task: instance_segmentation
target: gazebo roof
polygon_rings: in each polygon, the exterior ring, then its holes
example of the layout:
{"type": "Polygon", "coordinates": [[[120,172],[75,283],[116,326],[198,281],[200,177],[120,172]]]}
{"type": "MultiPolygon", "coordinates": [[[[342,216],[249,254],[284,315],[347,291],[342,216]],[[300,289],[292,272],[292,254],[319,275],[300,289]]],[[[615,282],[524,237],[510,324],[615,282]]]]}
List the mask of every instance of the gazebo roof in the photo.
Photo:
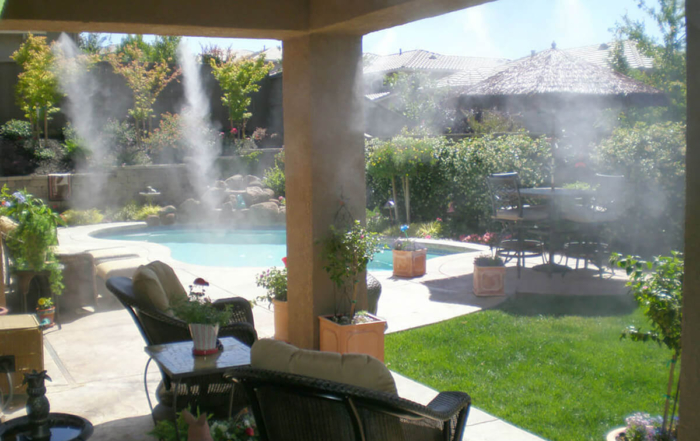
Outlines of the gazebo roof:
{"type": "Polygon", "coordinates": [[[642,98],[653,101],[664,101],[664,96],[662,92],[641,82],[607,68],[595,65],[561,50],[554,48],[533,55],[514,63],[512,67],[501,71],[474,85],[463,89],[462,95],[477,97],[503,97],[559,95],[581,95],[596,97],[642,98]]]}

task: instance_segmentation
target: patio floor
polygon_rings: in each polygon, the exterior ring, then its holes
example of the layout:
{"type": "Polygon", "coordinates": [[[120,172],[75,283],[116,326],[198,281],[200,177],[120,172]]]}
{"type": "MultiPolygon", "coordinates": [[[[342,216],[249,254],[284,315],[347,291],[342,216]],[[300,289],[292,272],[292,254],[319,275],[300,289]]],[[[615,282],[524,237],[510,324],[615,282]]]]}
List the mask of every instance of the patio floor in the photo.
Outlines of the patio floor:
{"type": "MultiPolygon", "coordinates": [[[[152,440],[146,434],[153,426],[143,388],[143,370],[147,360],[142,339],[130,316],[112,298],[102,297],[97,312],[67,311],[62,314],[62,329],[45,330],[45,366],[53,380],[48,386],[48,396],[53,411],[72,413],[85,417],[95,425],[95,440],[152,440]]],[[[423,277],[409,280],[393,278],[389,272],[372,273],[381,281],[383,289],[377,314],[388,321],[390,333],[426,325],[495,306],[506,298],[478,298],[471,293],[474,250],[467,254],[456,254],[428,260],[428,273],[423,277]]],[[[213,299],[240,295],[251,300],[264,292],[255,285],[253,276],[260,272],[261,268],[219,268],[191,265],[170,259],[168,250],[161,246],[147,243],[129,242],[127,246],[147,260],[161,260],[173,266],[184,285],[188,286],[195,277],[203,277],[211,283],[208,293],[213,299]]],[[[507,271],[506,285],[509,296],[525,293],[553,293],[573,295],[625,294],[625,279],[621,273],[600,279],[584,271],[552,276],[525,269],[519,278],[511,265],[507,271]]],[[[498,440],[517,441],[536,440],[540,438],[473,407],[465,433],[465,440],[498,440]]],[[[60,230],[59,237],[62,248],[76,251],[126,246],[124,242],[95,239],[88,234],[105,226],[88,226],[60,230]]],[[[435,396],[436,391],[394,372],[400,396],[426,404],[435,396]]],[[[273,312],[259,305],[253,308],[259,337],[273,336],[273,312]]],[[[148,378],[151,397],[160,379],[159,371],[151,366],[148,378]]],[[[11,418],[25,413],[21,405],[6,415],[11,418]]],[[[528,265],[542,263],[532,258],[528,265]]]]}

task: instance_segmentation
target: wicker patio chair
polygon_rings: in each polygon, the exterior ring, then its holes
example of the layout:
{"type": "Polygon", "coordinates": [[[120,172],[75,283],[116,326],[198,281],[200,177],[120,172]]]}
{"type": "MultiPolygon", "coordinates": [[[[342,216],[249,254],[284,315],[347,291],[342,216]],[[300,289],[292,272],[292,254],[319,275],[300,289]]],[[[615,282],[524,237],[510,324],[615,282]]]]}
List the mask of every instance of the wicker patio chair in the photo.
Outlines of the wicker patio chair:
{"type": "Polygon", "coordinates": [[[225,375],[236,383],[243,385],[251,401],[254,416],[262,441],[311,441],[315,440],[354,441],[365,441],[461,440],[471,404],[470,396],[461,392],[442,392],[426,406],[399,397],[393,394],[310,377],[253,368],[238,368],[225,375]]]}
{"type": "MultiPolygon", "coordinates": [[[[107,280],[106,285],[131,315],[147,345],[154,345],[191,340],[187,323],[175,317],[169,316],[138,299],[134,292],[131,279],[124,277],[112,277],[107,280]]],[[[233,399],[233,409],[244,407],[248,401],[244,392],[237,387],[232,398],[231,394],[232,384],[219,374],[213,374],[194,378],[181,383],[177,398],[178,410],[189,407],[199,406],[202,412],[207,412],[218,417],[224,417],[228,415],[230,400],[233,399]]],[[[252,310],[249,302],[240,296],[212,302],[216,307],[223,308],[230,305],[233,313],[230,323],[220,328],[218,337],[233,337],[250,347],[257,339],[252,310]]],[[[162,408],[156,408],[155,414],[171,417],[173,415],[171,381],[161,369],[162,381],[157,390],[157,399],[162,408]]]]}

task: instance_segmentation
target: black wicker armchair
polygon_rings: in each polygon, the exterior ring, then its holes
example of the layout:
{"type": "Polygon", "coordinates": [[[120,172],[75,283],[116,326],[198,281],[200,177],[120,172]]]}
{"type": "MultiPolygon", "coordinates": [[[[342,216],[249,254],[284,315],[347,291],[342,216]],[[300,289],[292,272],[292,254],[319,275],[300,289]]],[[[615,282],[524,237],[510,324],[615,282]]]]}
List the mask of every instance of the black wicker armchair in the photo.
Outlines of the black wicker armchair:
{"type": "MultiPolygon", "coordinates": [[[[169,316],[138,299],[134,292],[131,279],[124,277],[112,277],[107,280],[106,285],[131,315],[147,345],[154,345],[191,340],[187,323],[175,317],[169,316]]],[[[227,416],[231,398],[231,383],[219,375],[209,375],[194,378],[180,384],[177,402],[178,411],[193,404],[200,406],[201,410],[223,417],[227,416]]],[[[250,347],[257,339],[252,311],[249,301],[240,297],[216,300],[213,305],[222,308],[231,305],[233,312],[233,316],[229,324],[220,328],[219,337],[233,337],[250,347]]],[[[158,403],[167,408],[172,407],[171,381],[165,373],[161,371],[163,379],[157,390],[158,403]]],[[[243,407],[248,401],[243,391],[236,391],[233,398],[233,407],[243,407]]],[[[161,413],[172,415],[171,409],[158,409],[161,413]]]]}
{"type": "Polygon", "coordinates": [[[442,392],[426,406],[421,405],[388,393],[315,378],[253,368],[240,368],[225,374],[231,380],[244,386],[251,401],[253,413],[263,441],[364,440],[390,441],[435,440],[461,440],[469,412],[471,399],[465,392],[442,392]]]}

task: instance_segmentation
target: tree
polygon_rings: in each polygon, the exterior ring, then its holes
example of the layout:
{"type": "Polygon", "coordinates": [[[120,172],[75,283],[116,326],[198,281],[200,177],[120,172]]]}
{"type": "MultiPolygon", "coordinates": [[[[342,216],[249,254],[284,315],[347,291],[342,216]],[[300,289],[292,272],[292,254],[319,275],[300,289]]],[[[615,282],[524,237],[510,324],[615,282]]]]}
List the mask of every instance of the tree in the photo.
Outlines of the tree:
{"type": "MultiPolygon", "coordinates": [[[[684,0],[658,0],[658,8],[650,6],[643,0],[638,0],[638,7],[649,15],[656,23],[662,35],[662,41],[659,42],[648,34],[643,21],[633,21],[626,14],[622,19],[622,23],[617,25],[615,32],[618,36],[618,42],[623,38],[633,41],[645,55],[652,58],[654,68],[649,72],[637,71],[631,71],[627,73],[635,78],[663,91],[669,99],[669,106],[660,112],[653,109],[647,109],[638,119],[649,119],[649,115],[663,118],[674,121],[686,121],[686,32],[684,0]]],[[[625,74],[618,63],[613,62],[613,67],[625,74]]]]}
{"type": "Polygon", "coordinates": [[[246,123],[252,115],[248,110],[251,103],[250,93],[259,91],[259,83],[269,72],[273,66],[272,62],[266,63],[263,55],[254,60],[248,59],[239,60],[233,59],[224,62],[218,61],[214,58],[210,59],[213,74],[223,91],[222,102],[228,111],[232,130],[238,123],[238,137],[242,138],[246,123]]]}
{"type": "Polygon", "coordinates": [[[134,96],[134,105],[127,113],[134,118],[136,131],[137,145],[141,148],[143,134],[148,132],[147,125],[150,126],[150,122],[153,115],[153,106],[158,96],[169,83],[177,78],[181,72],[179,68],[174,70],[170,68],[167,62],[149,63],[138,44],[124,46],[123,53],[117,54],[110,54],[107,59],[116,73],[122,75],[133,92],[134,96]],[[122,60],[131,60],[126,62],[122,60]]]}
{"type": "Polygon", "coordinates": [[[174,63],[177,58],[177,49],[182,39],[180,36],[157,36],[151,46],[152,47],[150,61],[153,62],[160,62],[164,61],[170,63],[174,63]]]}
{"type": "Polygon", "coordinates": [[[385,84],[398,98],[398,102],[392,105],[392,109],[402,114],[413,123],[415,127],[427,129],[433,132],[442,133],[445,123],[442,103],[445,97],[445,90],[434,87],[434,83],[426,73],[407,73],[399,72],[388,75],[385,80],[385,84]]]}
{"type": "Polygon", "coordinates": [[[78,37],[78,45],[81,51],[85,53],[90,54],[99,55],[104,48],[110,43],[110,39],[107,35],[98,33],[81,33],[78,37]]]}
{"type": "Polygon", "coordinates": [[[22,71],[19,75],[16,87],[17,102],[31,123],[34,139],[38,140],[40,132],[40,122],[43,118],[45,142],[48,142],[48,122],[50,115],[60,110],[55,106],[61,98],[58,89],[58,77],[52,68],[54,61],[54,53],[46,41],[46,37],[35,37],[30,33],[24,43],[10,57],[21,67],[22,71]]]}

